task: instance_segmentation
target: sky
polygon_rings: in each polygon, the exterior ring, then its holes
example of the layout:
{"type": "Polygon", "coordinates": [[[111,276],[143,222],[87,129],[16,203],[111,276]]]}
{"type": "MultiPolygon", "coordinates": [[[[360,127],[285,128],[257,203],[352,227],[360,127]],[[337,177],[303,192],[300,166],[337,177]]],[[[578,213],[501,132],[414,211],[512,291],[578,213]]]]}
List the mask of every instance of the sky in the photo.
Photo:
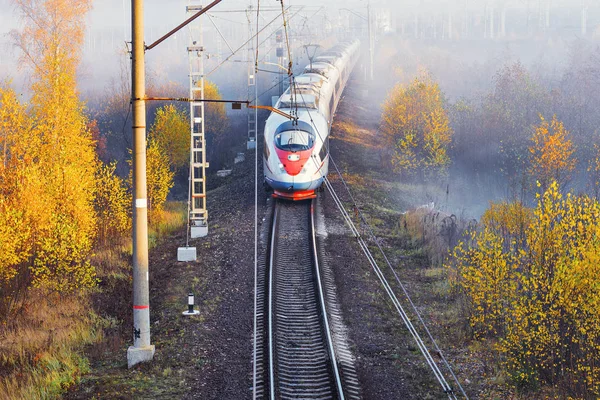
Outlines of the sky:
{"type": "MultiPolygon", "coordinates": [[[[579,31],[583,4],[587,6],[588,31],[594,32],[600,24],[600,1],[580,0],[370,0],[335,1],[327,1],[326,12],[331,21],[340,21],[345,14],[348,20],[349,13],[337,8],[345,8],[364,15],[368,3],[375,14],[379,10],[388,10],[394,21],[405,21],[407,27],[418,15],[422,24],[431,18],[447,18],[449,9],[456,22],[465,14],[465,10],[469,9],[473,20],[479,24],[489,10],[495,9],[496,21],[503,6],[513,15],[529,15],[527,23],[535,24],[543,19],[545,4],[549,1],[553,20],[561,18],[561,23],[570,30],[568,34],[576,35],[579,31]]],[[[96,0],[87,19],[88,31],[85,44],[80,83],[83,90],[99,90],[117,75],[121,64],[127,62],[125,42],[130,39],[130,0],[96,0]]],[[[229,46],[235,49],[241,45],[247,37],[248,28],[244,13],[225,11],[244,10],[250,2],[246,0],[225,0],[213,9],[211,22],[206,22],[208,34],[217,37],[218,28],[228,41],[221,41],[219,46],[222,53],[226,53],[229,46]]],[[[189,0],[145,0],[145,35],[147,44],[154,41],[186,18],[185,8],[189,0]]],[[[18,69],[18,54],[7,35],[10,30],[18,28],[20,21],[10,0],[0,0],[0,79],[13,78],[15,85],[26,85],[24,80],[25,72],[18,69]]],[[[175,70],[179,71],[186,62],[187,39],[185,33],[180,33],[147,54],[147,63],[157,76],[167,76],[175,70]]],[[[323,4],[323,0],[284,0],[284,5],[301,6],[312,6],[314,10],[323,4]]],[[[281,3],[272,0],[260,2],[262,7],[279,7],[281,3]]],[[[390,28],[400,30],[400,22],[391,24],[390,28]]],[[[291,23],[301,23],[299,19],[291,23]]],[[[265,12],[265,20],[269,18],[265,12]]]]}

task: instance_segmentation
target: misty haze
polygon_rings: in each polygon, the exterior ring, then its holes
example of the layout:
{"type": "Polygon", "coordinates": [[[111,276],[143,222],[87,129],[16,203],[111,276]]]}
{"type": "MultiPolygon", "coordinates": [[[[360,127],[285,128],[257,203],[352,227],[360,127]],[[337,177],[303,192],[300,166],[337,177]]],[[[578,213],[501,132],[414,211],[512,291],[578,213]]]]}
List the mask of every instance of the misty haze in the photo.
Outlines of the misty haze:
{"type": "Polygon", "coordinates": [[[267,1],[111,0],[0,0],[0,399],[565,399],[599,399],[600,387],[600,2],[589,0],[271,0],[267,1]]]}

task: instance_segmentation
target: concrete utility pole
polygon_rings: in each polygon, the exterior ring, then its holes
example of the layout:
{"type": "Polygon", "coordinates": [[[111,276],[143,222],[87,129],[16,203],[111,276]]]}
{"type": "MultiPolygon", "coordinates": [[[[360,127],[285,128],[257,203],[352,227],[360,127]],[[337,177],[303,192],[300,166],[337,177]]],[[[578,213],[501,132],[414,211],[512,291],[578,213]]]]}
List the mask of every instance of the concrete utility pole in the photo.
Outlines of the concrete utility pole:
{"type": "Polygon", "coordinates": [[[155,350],[155,346],[150,344],[148,247],[147,199],[146,170],[146,134],[145,51],[152,49],[222,1],[216,0],[201,9],[195,14],[151,44],[146,47],[144,40],[143,0],[132,0],[132,82],[133,134],[133,318],[133,333],[134,345],[129,347],[127,353],[128,367],[130,368],[138,363],[152,360],[155,350]]]}
{"type": "Polygon", "coordinates": [[[132,97],[133,119],[133,341],[134,345],[129,347],[127,353],[127,359],[129,368],[139,363],[152,360],[156,347],[150,343],[149,298],[148,249],[147,200],[146,171],[146,118],[145,95],[145,55],[144,32],[143,0],[132,0],[132,97]]]}

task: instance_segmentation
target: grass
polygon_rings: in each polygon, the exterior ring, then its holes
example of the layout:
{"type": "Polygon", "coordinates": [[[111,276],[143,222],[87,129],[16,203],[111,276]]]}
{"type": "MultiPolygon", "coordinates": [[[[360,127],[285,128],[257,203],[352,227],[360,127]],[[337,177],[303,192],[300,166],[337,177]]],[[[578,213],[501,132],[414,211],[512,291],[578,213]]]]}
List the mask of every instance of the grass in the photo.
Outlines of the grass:
{"type": "Polygon", "coordinates": [[[19,319],[4,325],[0,331],[1,340],[0,345],[0,399],[56,399],[67,389],[78,382],[81,375],[89,370],[87,359],[80,354],[85,345],[102,340],[102,329],[103,321],[93,313],[85,303],[85,296],[58,297],[35,289],[30,291],[30,302],[19,319]]]}
{"type": "MultiPolygon", "coordinates": [[[[37,399],[57,399],[72,386],[77,384],[90,369],[89,360],[83,355],[86,348],[100,357],[105,353],[113,353],[124,348],[122,330],[126,316],[118,314],[130,309],[123,305],[128,302],[131,288],[130,271],[130,260],[132,252],[131,239],[125,238],[108,246],[96,249],[91,261],[95,267],[100,283],[94,290],[71,296],[60,296],[46,293],[40,289],[30,289],[28,302],[17,319],[4,322],[0,327],[0,399],[22,400],[37,399]]],[[[168,202],[159,214],[153,216],[154,222],[149,225],[149,248],[153,247],[182,227],[186,220],[186,204],[182,202],[168,202]]],[[[166,368],[162,375],[171,376],[174,372],[166,368]]],[[[137,384],[144,384],[141,379],[137,384]]]]}
{"type": "Polygon", "coordinates": [[[151,249],[155,247],[161,239],[168,237],[183,226],[186,222],[187,216],[187,204],[184,202],[167,202],[161,211],[152,213],[151,218],[151,222],[149,225],[148,236],[149,248],[151,249]]]}

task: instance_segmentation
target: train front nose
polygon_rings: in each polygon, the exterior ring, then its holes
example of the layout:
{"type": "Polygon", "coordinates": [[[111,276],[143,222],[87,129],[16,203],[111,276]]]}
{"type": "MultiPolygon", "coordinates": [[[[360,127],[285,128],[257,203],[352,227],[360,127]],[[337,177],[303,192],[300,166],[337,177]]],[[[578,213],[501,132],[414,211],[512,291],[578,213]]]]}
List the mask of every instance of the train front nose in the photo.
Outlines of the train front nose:
{"type": "Polygon", "coordinates": [[[310,162],[315,143],[315,135],[314,131],[310,125],[301,121],[283,123],[278,129],[274,137],[274,147],[278,161],[279,173],[281,178],[281,182],[272,182],[271,185],[275,190],[274,196],[296,200],[315,197],[313,183],[306,172],[306,164],[310,162]]]}

